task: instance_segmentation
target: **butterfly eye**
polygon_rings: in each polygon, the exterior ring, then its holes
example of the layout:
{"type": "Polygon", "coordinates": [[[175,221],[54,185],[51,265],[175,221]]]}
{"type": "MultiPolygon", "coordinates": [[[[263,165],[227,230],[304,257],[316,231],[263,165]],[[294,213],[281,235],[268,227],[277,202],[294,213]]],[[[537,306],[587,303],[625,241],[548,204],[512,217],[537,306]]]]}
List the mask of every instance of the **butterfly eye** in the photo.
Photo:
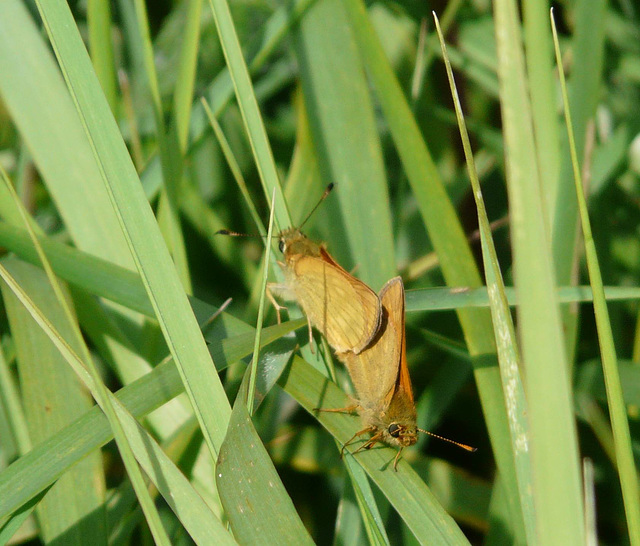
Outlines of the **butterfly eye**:
{"type": "Polygon", "coordinates": [[[388,431],[391,436],[395,438],[399,437],[401,432],[401,428],[398,424],[394,423],[389,426],[388,431]]]}
{"type": "Polygon", "coordinates": [[[284,253],[286,246],[284,239],[280,239],[279,244],[279,248],[280,252],[284,253]]]}

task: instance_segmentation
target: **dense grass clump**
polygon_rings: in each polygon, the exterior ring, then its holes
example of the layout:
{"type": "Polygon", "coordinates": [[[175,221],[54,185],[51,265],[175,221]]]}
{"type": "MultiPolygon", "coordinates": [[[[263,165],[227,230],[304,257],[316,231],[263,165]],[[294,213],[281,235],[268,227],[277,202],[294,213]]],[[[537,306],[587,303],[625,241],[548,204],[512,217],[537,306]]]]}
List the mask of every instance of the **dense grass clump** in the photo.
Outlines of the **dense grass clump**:
{"type": "Polygon", "coordinates": [[[638,196],[640,101],[639,14],[631,2],[561,2],[553,7],[558,42],[544,2],[449,2],[441,8],[417,2],[344,0],[145,3],[141,0],[79,3],[7,0],[0,2],[0,286],[0,543],[115,544],[368,544],[640,544],[640,511],[635,457],[639,442],[640,373],[638,196]],[[376,291],[397,274],[406,284],[406,338],[419,427],[479,449],[472,454],[423,434],[394,467],[395,450],[383,446],[340,457],[341,448],[362,426],[358,416],[315,411],[350,406],[348,375],[317,331],[311,345],[304,317],[292,303],[279,323],[264,294],[267,281],[282,282],[276,233],[303,224],[306,235],[325,244],[336,261],[376,291]],[[336,188],[305,223],[328,183],[336,188]],[[446,49],[441,47],[431,10],[436,7],[446,49]],[[230,238],[219,230],[257,235],[230,238]]]}

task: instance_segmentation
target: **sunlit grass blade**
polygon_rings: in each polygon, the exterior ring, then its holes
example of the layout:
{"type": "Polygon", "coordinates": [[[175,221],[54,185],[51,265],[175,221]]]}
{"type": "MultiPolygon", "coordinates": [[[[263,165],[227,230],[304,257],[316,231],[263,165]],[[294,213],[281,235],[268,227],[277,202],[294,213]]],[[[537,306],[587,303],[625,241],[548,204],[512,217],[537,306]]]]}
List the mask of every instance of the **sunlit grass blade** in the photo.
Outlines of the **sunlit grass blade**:
{"type": "Polygon", "coordinates": [[[265,194],[269,199],[275,189],[277,197],[276,206],[276,221],[280,231],[291,225],[291,220],[282,191],[272,152],[262,120],[247,68],[226,0],[209,0],[224,53],[234,86],[239,107],[241,111],[265,194]]]}
{"type": "MultiPolygon", "coordinates": [[[[264,317],[264,310],[270,261],[271,244],[266,244],[263,265],[263,273],[261,285],[259,309],[255,334],[254,350],[250,368],[250,372],[245,402],[250,417],[253,414],[256,385],[256,379],[263,319],[264,317]]],[[[267,242],[272,239],[273,234],[276,192],[274,188],[271,200],[272,205],[270,215],[267,236],[267,242]]]]}
{"type": "Polygon", "coordinates": [[[518,489],[523,516],[527,544],[535,544],[537,539],[535,508],[533,502],[531,459],[529,449],[530,436],[527,418],[527,405],[520,373],[521,361],[515,330],[505,292],[505,288],[478,177],[468,134],[452,70],[447,55],[446,48],[438,19],[434,12],[434,18],[440,41],[463,145],[469,175],[478,213],[486,280],[494,328],[503,389],[505,396],[511,436],[511,449],[514,454],[518,489]]]}
{"type": "Polygon", "coordinates": [[[230,411],[228,400],[211,360],[175,269],[139,182],[135,169],[95,78],[87,55],[68,7],[64,2],[55,1],[38,3],[48,33],[99,166],[104,186],[117,213],[118,218],[161,327],[168,346],[173,356],[202,429],[205,440],[213,455],[223,440],[230,411]]]}
{"type": "MultiPolygon", "coordinates": [[[[101,178],[100,172],[89,143],[49,47],[30,15],[26,5],[19,0],[0,2],[0,72],[4,75],[0,80],[0,93],[14,123],[28,146],[32,157],[72,239],[78,248],[132,269],[134,264],[101,178]]],[[[87,59],[87,72],[93,70],[87,59]]],[[[96,81],[96,92],[103,93],[96,81]]]]}
{"type": "MultiPolygon", "coordinates": [[[[507,188],[509,196],[515,282],[518,293],[518,319],[523,357],[531,438],[530,442],[537,537],[540,544],[560,543],[577,544],[584,541],[584,522],[578,447],[566,350],[557,296],[554,265],[550,250],[551,235],[544,209],[528,92],[529,83],[526,79],[518,10],[513,0],[497,0],[494,4],[495,31],[497,47],[502,119],[505,143],[507,188]],[[563,449],[558,449],[558,441],[561,437],[563,449]]],[[[503,476],[506,482],[511,478],[503,476]]]]}
{"type": "MultiPolygon", "coordinates": [[[[211,512],[182,474],[148,434],[135,420],[114,396],[102,386],[111,406],[111,411],[118,415],[109,420],[110,427],[114,433],[129,475],[150,527],[157,524],[161,527],[151,529],[155,540],[162,544],[170,544],[162,526],[136,461],[134,455],[165,497],[167,501],[191,533],[205,542],[221,540],[230,544],[234,544],[223,525],[211,512]],[[118,439],[118,435],[126,436],[125,443],[118,439]],[[140,477],[135,477],[135,468],[138,472],[140,477]],[[131,463],[135,466],[132,472],[131,463]]],[[[86,365],[56,330],[2,266],[0,266],[0,275],[68,362],[82,381],[99,403],[103,402],[96,390],[96,382],[85,369],[86,365]]],[[[108,411],[101,404],[101,409],[109,416],[108,411]]]]}
{"type": "Polygon", "coordinates": [[[579,213],[584,239],[586,259],[594,298],[594,310],[607,392],[607,398],[612,426],[618,471],[623,497],[630,542],[634,545],[640,544],[640,490],[638,486],[638,476],[633,453],[625,403],[623,396],[611,323],[605,297],[597,252],[593,238],[587,205],[583,192],[583,184],[574,137],[570,106],[562,66],[562,61],[553,12],[551,12],[551,23],[553,31],[556,59],[558,65],[564,104],[565,120],[568,134],[579,213]]]}

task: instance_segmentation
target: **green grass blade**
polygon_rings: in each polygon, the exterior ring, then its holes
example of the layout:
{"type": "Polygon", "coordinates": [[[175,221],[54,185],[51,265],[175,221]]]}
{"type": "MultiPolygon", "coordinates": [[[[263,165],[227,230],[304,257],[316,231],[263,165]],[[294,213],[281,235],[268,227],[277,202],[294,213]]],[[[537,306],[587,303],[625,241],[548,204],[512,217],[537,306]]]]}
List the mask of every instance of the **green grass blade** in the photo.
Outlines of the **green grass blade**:
{"type": "Polygon", "coordinates": [[[282,191],[272,152],[261,117],[247,67],[242,52],[226,0],[209,0],[215,19],[217,29],[234,86],[239,107],[241,111],[265,194],[269,199],[275,190],[277,198],[275,208],[276,221],[279,229],[283,229],[291,225],[291,220],[282,191]]]}
{"type": "Polygon", "coordinates": [[[357,463],[352,456],[348,455],[343,459],[352,486],[352,490],[356,499],[358,506],[370,544],[381,545],[389,545],[390,543],[377,505],[371,487],[364,471],[357,463]]]}
{"type": "Polygon", "coordinates": [[[178,140],[182,153],[186,151],[193,100],[198,54],[203,0],[190,0],[188,4],[187,21],[184,29],[180,63],[173,99],[173,106],[175,122],[177,129],[178,140]]]}
{"type": "MultiPolygon", "coordinates": [[[[605,27],[607,19],[606,12],[607,2],[603,0],[596,0],[576,6],[575,33],[573,43],[573,60],[569,94],[573,112],[573,130],[576,137],[576,150],[578,158],[583,159],[586,141],[586,131],[589,121],[594,118],[601,94],[602,76],[606,45],[605,27]]],[[[574,261],[576,231],[579,219],[575,191],[571,184],[558,185],[558,196],[555,205],[553,223],[553,255],[559,282],[565,284],[569,283],[574,261]]],[[[572,164],[567,146],[561,159],[560,180],[566,180],[572,176],[572,164]]],[[[556,111],[558,105],[555,101],[548,109],[556,111]]]]}
{"type": "MultiPolygon", "coordinates": [[[[41,32],[31,19],[24,3],[18,0],[0,2],[0,74],[0,93],[36,164],[74,242],[80,249],[133,269],[133,261],[102,182],[100,172],[81,124],[47,44],[43,41],[41,32]],[[42,89],[48,90],[44,95],[42,89]]],[[[96,93],[103,93],[96,81],[96,93]]],[[[92,71],[91,65],[87,61],[87,71],[92,71]]]]}
{"type": "MultiPolygon", "coordinates": [[[[3,283],[2,291],[11,330],[16,348],[22,389],[21,396],[32,444],[39,444],[66,426],[91,408],[91,401],[62,357],[43,332],[35,325],[32,316],[3,283]]],[[[43,537],[51,541],[59,540],[63,537],[71,544],[93,543],[106,544],[106,531],[102,507],[104,502],[104,471],[100,455],[96,453],[61,477],[37,509],[43,537]]],[[[73,335],[66,318],[42,271],[14,258],[4,258],[3,263],[26,290],[30,292],[59,328],[69,337],[73,335]]]]}
{"type": "Polygon", "coordinates": [[[220,497],[235,537],[242,544],[313,544],[292,503],[254,427],[243,400],[236,400],[229,425],[229,431],[221,449],[216,471],[216,480],[220,497]]]}
{"type": "MultiPolygon", "coordinates": [[[[76,462],[112,439],[112,434],[105,416],[97,406],[82,417],[33,449],[0,473],[0,518],[10,514],[51,483],[76,462]]],[[[144,416],[184,392],[184,386],[173,361],[166,360],[149,373],[120,390],[116,395],[126,409],[136,418],[144,416]]],[[[240,322],[219,317],[207,335],[214,358],[221,371],[231,363],[245,357],[251,353],[255,336],[251,327],[240,322]],[[229,338],[229,332],[233,332],[234,336],[229,338]],[[240,329],[236,325],[244,325],[240,329]]],[[[266,345],[295,329],[307,324],[303,319],[267,328],[263,331],[262,342],[266,345]]]]}
{"type": "MultiPolygon", "coordinates": [[[[0,275],[9,288],[35,321],[42,329],[64,358],[91,393],[107,416],[123,460],[154,538],[160,544],[170,544],[155,507],[149,495],[141,472],[136,462],[131,448],[121,423],[115,415],[110,400],[107,400],[106,388],[101,382],[93,363],[84,363],[72,348],[37,307],[4,266],[0,265],[0,275]],[[87,366],[91,372],[87,372],[87,366]]],[[[69,325],[65,319],[65,326],[69,325]]],[[[55,298],[59,301],[57,294],[55,298]]]]}
{"type": "MultiPolygon", "coordinates": [[[[109,419],[110,426],[113,431],[133,485],[155,539],[159,543],[169,544],[154,507],[144,506],[145,502],[152,503],[149,493],[140,473],[138,484],[131,470],[131,461],[138,468],[133,456],[135,455],[147,474],[152,479],[188,530],[199,543],[217,544],[219,539],[228,544],[234,544],[224,527],[200,498],[193,488],[153,439],[135,420],[110,392],[105,389],[113,410],[117,415],[116,420],[122,427],[114,427],[114,419],[109,419]],[[125,441],[117,437],[121,434],[127,436],[125,441]],[[154,516],[159,521],[153,522],[154,516]],[[153,525],[161,527],[153,529],[153,525]]],[[[84,369],[84,364],[23,291],[16,285],[14,280],[6,274],[6,270],[0,267],[0,274],[31,315],[64,357],[68,361],[99,403],[105,402],[96,391],[96,382],[84,369]]]]}
{"type": "Polygon", "coordinates": [[[583,544],[584,524],[578,449],[566,352],[556,292],[554,264],[549,251],[550,237],[543,204],[524,65],[519,23],[515,3],[511,0],[498,0],[494,6],[501,92],[501,105],[505,140],[507,176],[514,254],[515,283],[520,297],[518,311],[525,374],[527,378],[527,396],[531,437],[534,500],[537,520],[538,539],[541,544],[583,544]],[[563,450],[558,449],[558,438],[562,438],[563,450]]]}
{"type": "Polygon", "coordinates": [[[619,477],[622,490],[630,541],[632,545],[640,545],[640,490],[638,486],[638,475],[635,465],[626,407],[624,402],[611,323],[605,297],[598,257],[593,238],[586,200],[584,196],[582,179],[574,136],[572,119],[554,18],[552,13],[551,18],[557,63],[560,68],[559,72],[563,96],[565,116],[574,174],[574,179],[582,230],[584,235],[585,251],[590,280],[594,296],[594,310],[602,359],[608,403],[612,424],[614,444],[619,477]]]}
{"type": "Polygon", "coordinates": [[[10,519],[3,524],[0,528],[0,544],[8,544],[10,540],[19,529],[27,518],[32,514],[38,504],[49,490],[47,489],[31,499],[13,514],[10,519]]]}
{"type": "Polygon", "coordinates": [[[527,405],[520,373],[521,361],[515,330],[506,297],[504,284],[476,169],[470,142],[452,70],[447,55],[444,40],[437,17],[434,15],[457,117],[470,179],[478,213],[486,280],[495,333],[503,389],[506,399],[510,430],[511,449],[514,454],[518,489],[525,528],[526,543],[531,545],[536,544],[537,535],[535,510],[532,493],[532,472],[529,448],[530,437],[527,417],[527,405]]]}
{"type": "Polygon", "coordinates": [[[88,23],[90,52],[93,65],[112,112],[116,113],[118,95],[117,91],[118,87],[116,78],[112,34],[111,8],[110,3],[99,0],[89,0],[87,6],[87,17],[88,23]]]}
{"type": "Polygon", "coordinates": [[[174,142],[177,137],[176,133],[168,130],[164,120],[164,114],[158,82],[153,45],[151,40],[147,10],[143,0],[135,0],[136,19],[138,24],[138,32],[142,40],[146,77],[152,102],[156,129],[156,133],[161,160],[164,185],[158,208],[158,222],[164,235],[175,262],[175,266],[185,289],[188,293],[192,293],[190,277],[185,245],[178,212],[179,194],[178,190],[182,169],[179,142],[174,142]]]}
{"type": "MultiPolygon", "coordinates": [[[[253,415],[256,386],[256,378],[258,365],[261,336],[264,314],[264,309],[270,261],[271,244],[266,244],[263,265],[263,273],[260,291],[260,298],[255,336],[254,349],[251,364],[246,398],[245,402],[249,415],[253,415]]],[[[271,200],[272,206],[270,214],[267,236],[267,241],[271,240],[273,236],[274,219],[276,195],[275,188],[271,200]]]]}
{"type": "MultiPolygon", "coordinates": [[[[532,118],[535,130],[540,176],[548,214],[552,216],[556,209],[561,161],[560,132],[557,116],[556,82],[554,78],[554,70],[551,53],[553,48],[546,10],[548,4],[532,0],[522,2],[527,73],[529,81],[536,83],[530,89],[532,118]]],[[[569,279],[559,278],[560,282],[568,282],[569,279]]],[[[554,218],[548,218],[551,223],[554,218]]],[[[571,263],[572,259],[566,260],[571,263]]]]}
{"type": "Polygon", "coordinates": [[[47,30],[99,165],[104,185],[116,211],[128,243],[168,345],[180,372],[209,448],[214,455],[223,440],[230,411],[228,400],[207,351],[183,289],[139,182],[133,165],[93,73],[87,55],[67,6],[61,2],[48,2],[39,4],[47,30]]]}
{"type": "Polygon", "coordinates": [[[335,194],[340,206],[340,214],[330,210],[329,215],[336,219],[332,232],[336,230],[336,224],[342,225],[349,245],[349,251],[345,248],[332,248],[338,261],[349,270],[357,264],[357,274],[375,290],[380,289],[385,282],[396,274],[388,190],[380,140],[377,130],[374,108],[361,60],[352,33],[348,31],[348,20],[341,0],[330,0],[317,3],[309,11],[297,29],[294,42],[299,65],[304,99],[313,141],[324,183],[336,182],[335,194]]]}

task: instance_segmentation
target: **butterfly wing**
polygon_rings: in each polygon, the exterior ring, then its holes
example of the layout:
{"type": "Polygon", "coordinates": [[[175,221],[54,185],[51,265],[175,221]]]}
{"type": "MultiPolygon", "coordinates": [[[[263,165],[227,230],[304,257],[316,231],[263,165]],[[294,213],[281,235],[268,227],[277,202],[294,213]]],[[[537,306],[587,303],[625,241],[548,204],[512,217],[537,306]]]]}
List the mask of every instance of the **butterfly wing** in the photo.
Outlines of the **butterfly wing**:
{"type": "Polygon", "coordinates": [[[411,381],[407,364],[406,355],[405,314],[405,295],[402,280],[398,277],[386,284],[380,294],[382,304],[389,314],[389,320],[397,325],[397,329],[399,349],[399,357],[397,362],[395,384],[386,397],[382,408],[385,414],[385,418],[390,422],[398,422],[407,425],[415,426],[416,413],[411,381]]]}
{"type": "Polygon", "coordinates": [[[399,367],[404,348],[404,291],[402,281],[399,276],[387,282],[380,293],[380,300],[383,307],[383,318],[379,333],[368,347],[359,354],[347,353],[338,355],[348,369],[359,399],[361,406],[367,410],[383,410],[389,403],[390,397],[394,393],[398,381],[399,367]]]}
{"type": "Polygon", "coordinates": [[[319,256],[300,256],[290,263],[294,273],[287,279],[294,290],[298,302],[313,325],[322,332],[331,346],[338,352],[349,351],[359,353],[368,345],[379,329],[381,317],[381,306],[378,296],[366,285],[348,273],[334,261],[322,247],[319,256]]]}

